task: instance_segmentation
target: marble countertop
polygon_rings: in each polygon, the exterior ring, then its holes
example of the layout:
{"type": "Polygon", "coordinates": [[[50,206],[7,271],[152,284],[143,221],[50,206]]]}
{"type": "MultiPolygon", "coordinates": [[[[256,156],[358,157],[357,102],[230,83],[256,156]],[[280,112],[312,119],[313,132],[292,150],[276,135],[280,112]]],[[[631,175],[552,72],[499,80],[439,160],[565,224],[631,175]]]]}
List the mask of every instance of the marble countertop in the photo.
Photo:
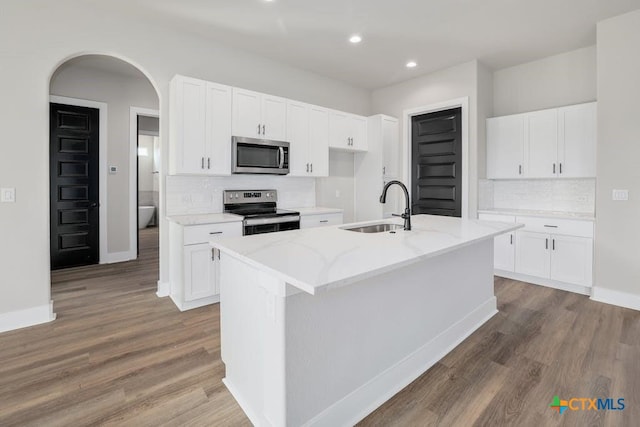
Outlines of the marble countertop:
{"type": "MultiPolygon", "coordinates": [[[[399,230],[394,234],[387,232],[370,234],[354,232],[342,229],[356,224],[330,226],[240,237],[220,238],[210,244],[224,253],[233,256],[254,267],[274,275],[300,290],[313,294],[397,269],[425,258],[431,257],[523,227],[523,225],[426,215],[414,215],[412,219],[412,231],[399,230]]],[[[374,224],[382,222],[402,224],[401,218],[382,221],[370,221],[358,224],[374,224]]]]}
{"type": "Polygon", "coordinates": [[[345,210],[337,208],[315,207],[306,207],[304,208],[287,208],[287,210],[298,211],[302,215],[315,215],[326,214],[339,213],[343,213],[345,210]]]}
{"type": "Polygon", "coordinates": [[[167,220],[180,225],[198,225],[233,222],[241,222],[244,217],[235,214],[219,213],[212,214],[203,214],[181,215],[167,216],[167,220]]]}
{"type": "Polygon", "coordinates": [[[513,209],[486,209],[484,210],[478,210],[478,213],[495,214],[522,216],[530,216],[554,218],[560,218],[595,221],[595,214],[591,213],[555,211],[535,210],[513,209]]]}

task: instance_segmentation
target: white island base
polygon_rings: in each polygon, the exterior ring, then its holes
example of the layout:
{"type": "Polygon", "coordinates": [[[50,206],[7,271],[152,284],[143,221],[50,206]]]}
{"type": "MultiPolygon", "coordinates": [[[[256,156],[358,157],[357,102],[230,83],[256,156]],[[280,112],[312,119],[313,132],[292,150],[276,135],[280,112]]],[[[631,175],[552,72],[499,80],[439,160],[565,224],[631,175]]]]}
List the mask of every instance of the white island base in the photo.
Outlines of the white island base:
{"type": "Polygon", "coordinates": [[[355,424],[427,370],[497,312],[493,284],[493,238],[488,238],[427,258],[420,258],[405,266],[342,286],[322,290],[313,295],[287,284],[284,280],[231,254],[223,254],[221,262],[221,352],[227,370],[224,382],[255,426],[345,426],[355,424]]]}

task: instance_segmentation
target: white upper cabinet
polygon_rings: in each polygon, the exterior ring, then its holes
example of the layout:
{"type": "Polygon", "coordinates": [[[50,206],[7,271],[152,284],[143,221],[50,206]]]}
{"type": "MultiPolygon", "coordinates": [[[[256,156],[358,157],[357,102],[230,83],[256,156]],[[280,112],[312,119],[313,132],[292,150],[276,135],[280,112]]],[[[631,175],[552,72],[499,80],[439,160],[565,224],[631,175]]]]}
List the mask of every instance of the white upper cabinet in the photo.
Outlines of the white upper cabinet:
{"type": "Polygon", "coordinates": [[[398,173],[399,151],[400,147],[398,142],[399,134],[399,126],[397,118],[382,116],[382,133],[383,155],[383,168],[382,173],[385,177],[394,178],[398,178],[399,174],[398,173]]]}
{"type": "Polygon", "coordinates": [[[331,111],[329,121],[329,138],[329,147],[349,151],[367,151],[368,146],[367,139],[367,118],[365,117],[338,111],[331,111]]]}
{"type": "Polygon", "coordinates": [[[325,177],[329,176],[329,110],[318,106],[309,106],[309,142],[307,151],[310,165],[310,175],[317,177],[325,177]]]}
{"type": "Polygon", "coordinates": [[[525,134],[526,116],[522,114],[487,119],[487,177],[490,179],[501,179],[518,178],[522,177],[525,171],[524,166],[524,150],[525,134]]]}
{"type": "Polygon", "coordinates": [[[528,113],[487,119],[487,175],[488,179],[576,177],[596,177],[596,102],[553,109],[544,110],[528,113]]]}
{"type": "Polygon", "coordinates": [[[528,124],[528,137],[525,161],[527,165],[526,171],[524,175],[529,177],[548,178],[555,177],[558,169],[557,160],[558,124],[558,114],[556,109],[539,111],[527,114],[528,124]]]}
{"type": "Polygon", "coordinates": [[[182,76],[176,76],[171,83],[170,159],[170,174],[230,175],[231,108],[231,87],[182,76]]]}
{"type": "Polygon", "coordinates": [[[323,108],[296,101],[288,100],[287,105],[287,130],[286,139],[291,143],[290,158],[290,176],[312,176],[317,177],[328,176],[328,137],[329,133],[328,110],[323,108]]]}
{"type": "Polygon", "coordinates": [[[596,177],[597,103],[590,103],[558,108],[559,131],[558,146],[558,174],[562,177],[596,177]]]}
{"type": "Polygon", "coordinates": [[[232,119],[233,127],[233,135],[247,137],[278,140],[285,140],[286,136],[286,99],[243,89],[233,88],[233,115],[232,119]]]}

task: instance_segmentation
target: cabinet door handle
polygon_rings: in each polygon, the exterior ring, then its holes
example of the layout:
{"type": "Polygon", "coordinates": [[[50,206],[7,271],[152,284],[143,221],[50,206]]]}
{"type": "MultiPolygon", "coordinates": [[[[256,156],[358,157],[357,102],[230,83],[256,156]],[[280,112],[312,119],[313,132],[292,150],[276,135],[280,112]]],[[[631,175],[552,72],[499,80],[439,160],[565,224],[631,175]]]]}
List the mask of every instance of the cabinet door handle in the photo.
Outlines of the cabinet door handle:
{"type": "Polygon", "coordinates": [[[211,169],[211,162],[210,158],[207,158],[207,168],[210,169],[211,169]]]}
{"type": "Polygon", "coordinates": [[[558,226],[556,225],[544,225],[544,227],[549,228],[558,228],[558,226]]]}
{"type": "Polygon", "coordinates": [[[557,164],[553,163],[553,174],[556,174],[556,165],[557,164]]]}
{"type": "Polygon", "coordinates": [[[562,174],[562,163],[559,163],[559,173],[562,174]]]}
{"type": "Polygon", "coordinates": [[[215,249],[213,248],[211,249],[212,255],[212,261],[215,261],[215,249]]]}
{"type": "Polygon", "coordinates": [[[221,231],[217,231],[215,232],[211,232],[208,234],[212,235],[223,234],[223,232],[221,231]]]}
{"type": "Polygon", "coordinates": [[[311,162],[310,167],[310,171],[312,174],[313,170],[313,165],[311,162]]]}
{"type": "Polygon", "coordinates": [[[261,126],[262,125],[258,124],[258,133],[260,136],[261,132],[261,126]]]}
{"type": "Polygon", "coordinates": [[[522,173],[522,165],[519,165],[519,170],[518,168],[519,172],[519,175],[523,174],[522,173]]]}
{"type": "Polygon", "coordinates": [[[548,249],[549,247],[549,240],[547,237],[545,240],[545,249],[548,249]]]}
{"type": "Polygon", "coordinates": [[[513,245],[513,234],[510,234],[510,244],[513,245]]]}
{"type": "Polygon", "coordinates": [[[266,127],[263,123],[262,128],[262,134],[265,135],[266,135],[266,127]]]}
{"type": "Polygon", "coordinates": [[[318,222],[323,223],[328,223],[328,220],[321,220],[318,222]]]}
{"type": "Polygon", "coordinates": [[[201,168],[203,169],[205,168],[204,163],[205,165],[205,159],[206,158],[202,157],[201,162],[201,168]]]}
{"type": "Polygon", "coordinates": [[[386,167],[383,166],[383,175],[386,174],[386,167]]]}
{"type": "Polygon", "coordinates": [[[309,163],[307,163],[306,166],[306,172],[309,172],[309,163]]]}
{"type": "Polygon", "coordinates": [[[555,250],[555,239],[552,239],[552,250],[555,250]]]}

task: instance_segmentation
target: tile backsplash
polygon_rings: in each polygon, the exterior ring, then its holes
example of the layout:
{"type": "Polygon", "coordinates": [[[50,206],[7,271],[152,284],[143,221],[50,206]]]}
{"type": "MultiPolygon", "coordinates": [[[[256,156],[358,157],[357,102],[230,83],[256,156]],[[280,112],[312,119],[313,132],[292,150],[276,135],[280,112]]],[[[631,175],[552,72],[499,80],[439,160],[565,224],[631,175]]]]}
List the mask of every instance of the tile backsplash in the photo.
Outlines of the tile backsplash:
{"type": "Polygon", "coordinates": [[[479,209],[511,209],[542,210],[566,212],[595,213],[595,195],[596,179],[550,179],[548,180],[479,180],[479,209]]]}
{"type": "Polygon", "coordinates": [[[316,203],[315,178],[305,178],[283,177],[267,175],[237,175],[229,177],[170,176],[166,176],[167,215],[197,214],[204,213],[218,213],[223,211],[223,190],[266,189],[276,189],[278,193],[278,207],[282,208],[305,207],[314,207],[316,203]]]}

